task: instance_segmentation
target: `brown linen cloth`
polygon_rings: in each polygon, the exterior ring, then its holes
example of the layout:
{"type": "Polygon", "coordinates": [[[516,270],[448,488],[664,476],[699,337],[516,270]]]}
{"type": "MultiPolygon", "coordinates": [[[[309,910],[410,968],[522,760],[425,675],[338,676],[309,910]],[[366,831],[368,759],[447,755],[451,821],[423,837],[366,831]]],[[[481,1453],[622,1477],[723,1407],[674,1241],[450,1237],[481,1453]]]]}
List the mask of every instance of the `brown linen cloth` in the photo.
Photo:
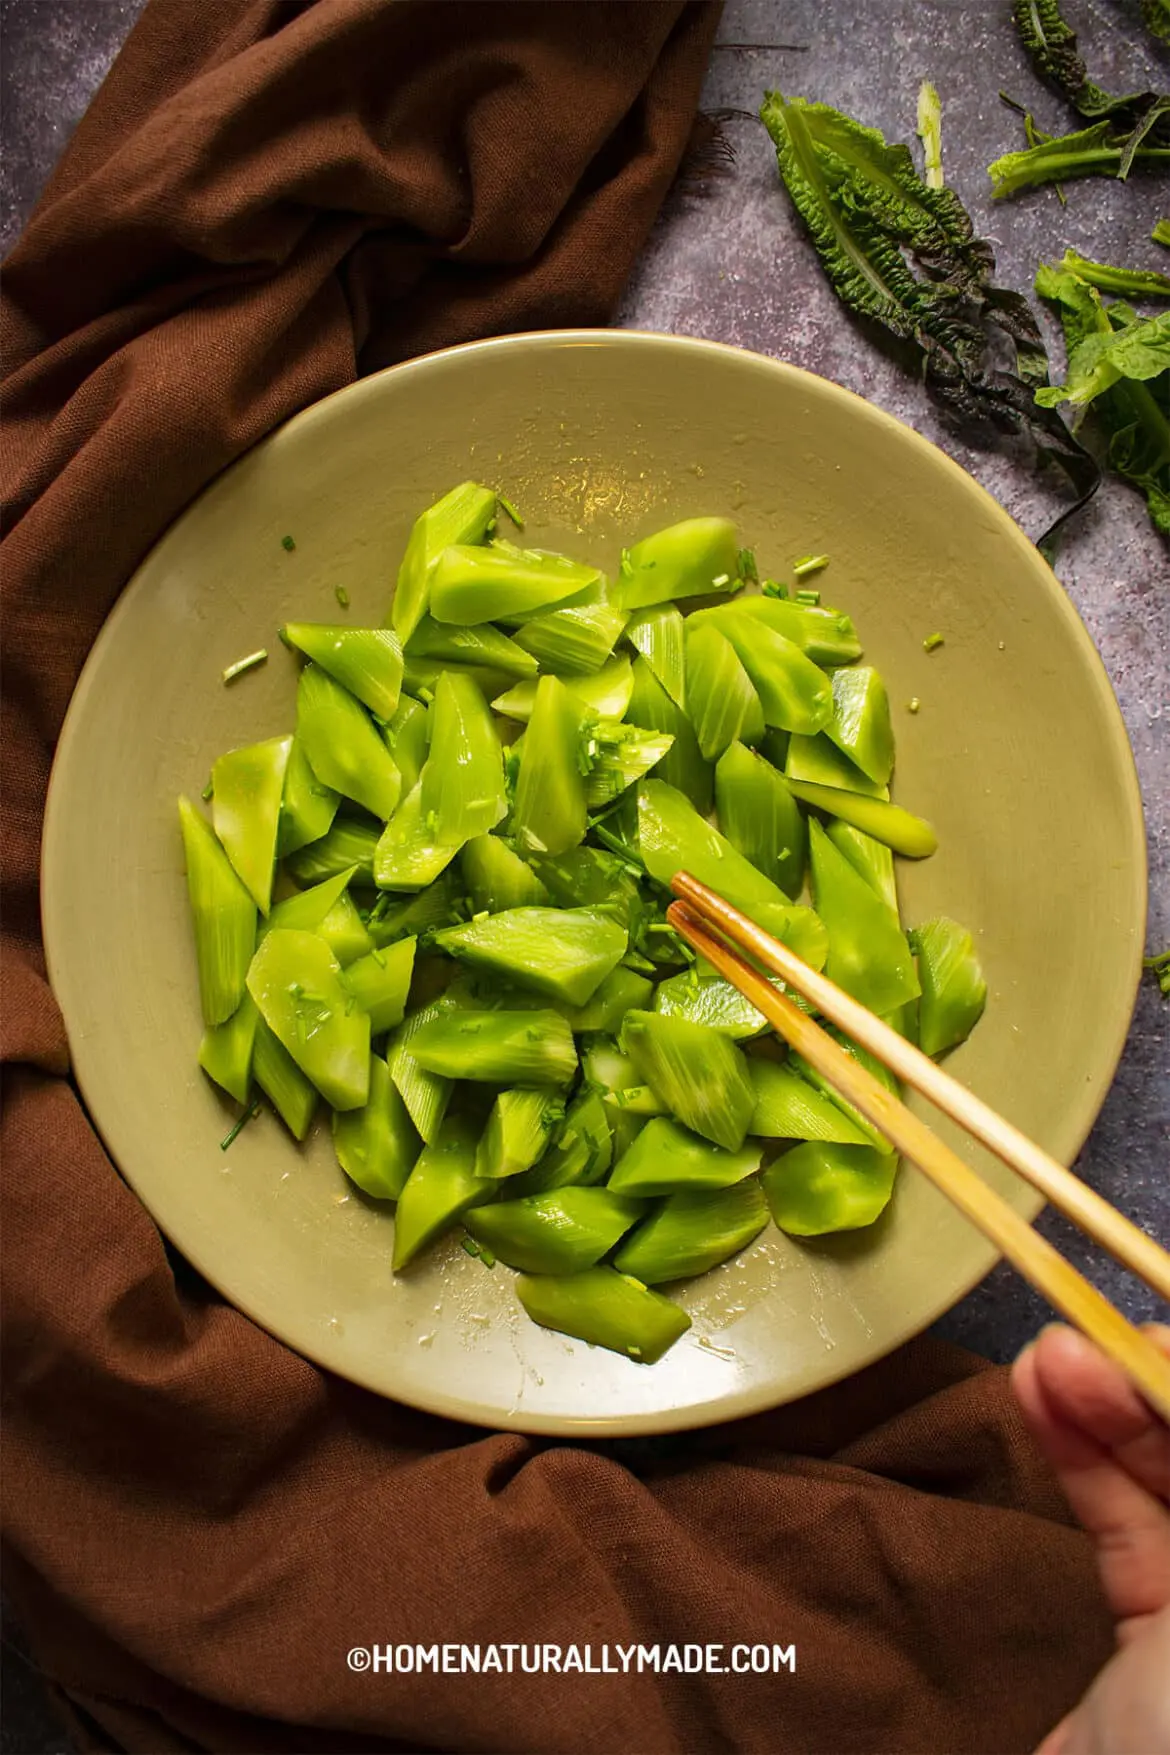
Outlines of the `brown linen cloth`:
{"type": "Polygon", "coordinates": [[[1006,1755],[1027,1750],[1073,1702],[1111,1649],[1089,1549],[1024,1438],[999,1371],[930,1339],[792,1409],[686,1439],[581,1447],[465,1429],[379,1400],[312,1367],[225,1305],[175,1259],[105,1156],[69,1083],[66,1038],[44,975],[36,912],[39,835],[50,757],[81,662],[128,575],[164,527],[206,481],[285,417],[364,371],[437,346],[510,329],[605,321],[685,148],[718,9],[693,3],[395,4],[387,0],[153,0],[85,120],[6,271],[5,624],[4,1391],[6,1581],[47,1671],[69,1694],[93,1747],[135,1751],[584,1750],[1006,1755]],[[796,1643],[796,1675],[358,1675],[346,1666],[350,1646],[412,1642],[796,1643]]]}

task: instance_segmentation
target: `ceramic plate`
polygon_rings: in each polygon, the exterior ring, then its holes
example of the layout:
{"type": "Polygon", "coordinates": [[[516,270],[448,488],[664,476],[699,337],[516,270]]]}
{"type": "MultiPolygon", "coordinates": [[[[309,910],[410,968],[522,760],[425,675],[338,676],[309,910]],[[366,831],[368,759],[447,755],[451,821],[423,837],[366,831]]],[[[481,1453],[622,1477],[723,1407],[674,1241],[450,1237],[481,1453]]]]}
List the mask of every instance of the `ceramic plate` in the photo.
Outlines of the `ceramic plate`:
{"type": "MultiPolygon", "coordinates": [[[[941,850],[929,862],[900,865],[904,913],[911,924],[941,910],[974,927],[991,992],[984,1022],[950,1064],[957,1075],[1066,1163],[1089,1131],[1113,1075],[1134,1000],[1144,926],[1145,870],[1140,798],[1125,732],[1109,683],[1084,628],[1047,566],[1005,513],[940,450],[850,393],[796,369],[723,346],[661,336],[602,331],[512,337],[440,353],[366,379],[300,414],[217,480],[165,535],[129,584],[94,648],[72,703],[56,760],[44,837],[44,923],[51,978],[66,1020],[79,1087],[115,1161],[165,1233],[223,1295],[289,1345],[326,1367],[387,1396],[475,1423],[579,1436],[664,1431],[740,1415],[794,1398],[864,1366],[931,1322],[990,1269],[994,1252],[913,1169],[903,1169],[892,1206],[872,1230],[801,1244],[770,1229],[743,1255],[680,1292],[693,1329],[652,1369],[537,1328],[520,1311],[507,1269],[486,1270],[450,1239],[404,1277],[390,1274],[391,1219],[347,1186],[322,1125],[300,1150],[267,1112],[223,1154],[218,1145],[233,1112],[195,1067],[201,1025],[174,795],[199,793],[218,752],[292,728],[296,666],[275,635],[283,619],[340,619],[334,588],[348,591],[353,625],[382,620],[412,518],[450,485],[469,476],[500,486],[528,515],[526,539],[616,568],[621,546],[685,515],[733,513],[766,569],[782,573],[799,554],[827,551],[826,599],[848,610],[889,685],[899,746],[895,797],[936,824],[941,850]],[[269,663],[225,688],[223,667],[263,644],[269,663]],[[928,656],[922,640],[937,629],[946,643],[928,656]]],[[[1028,1215],[1039,1198],[981,1152],[962,1149],[1028,1215]]]]}

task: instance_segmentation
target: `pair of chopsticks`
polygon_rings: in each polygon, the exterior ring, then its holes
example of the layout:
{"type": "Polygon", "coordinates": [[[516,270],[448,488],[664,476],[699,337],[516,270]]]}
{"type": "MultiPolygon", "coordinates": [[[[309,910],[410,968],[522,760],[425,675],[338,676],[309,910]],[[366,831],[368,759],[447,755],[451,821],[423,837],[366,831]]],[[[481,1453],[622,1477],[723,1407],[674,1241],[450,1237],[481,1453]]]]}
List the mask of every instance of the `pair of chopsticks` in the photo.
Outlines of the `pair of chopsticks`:
{"type": "Polygon", "coordinates": [[[1048,1200],[1163,1297],[1170,1301],[1170,1254],[1079,1179],[867,1009],[715,893],[685,872],[677,873],[671,886],[680,900],[670,904],[666,917],[682,937],[761,1012],[773,1027],[951,1200],[1043,1296],[1122,1368],[1161,1417],[1170,1423],[1170,1360],[889,1090],[738,953],[736,945],[776,974],[903,1081],[923,1095],[1042,1192],[1048,1200]]]}

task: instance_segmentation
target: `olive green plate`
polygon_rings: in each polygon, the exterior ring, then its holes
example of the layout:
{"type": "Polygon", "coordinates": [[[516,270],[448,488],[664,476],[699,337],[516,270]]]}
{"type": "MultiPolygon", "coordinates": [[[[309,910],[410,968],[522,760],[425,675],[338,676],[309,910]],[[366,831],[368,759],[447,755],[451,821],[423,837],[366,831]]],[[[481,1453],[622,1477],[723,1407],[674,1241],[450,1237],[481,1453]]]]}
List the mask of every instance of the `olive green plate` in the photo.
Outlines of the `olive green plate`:
{"type": "MultiPolygon", "coordinates": [[[[626,1434],[695,1426],[777,1404],[847,1375],[925,1327],[989,1270],[994,1252],[912,1168],[903,1170],[891,1209],[872,1230],[804,1246],[770,1230],[740,1258],[677,1293],[694,1320],[690,1333],[652,1369],[533,1327],[519,1308],[507,1269],[488,1271],[450,1239],[404,1277],[390,1274],[392,1218],[347,1187],[321,1125],[301,1151],[267,1111],[220,1153],[232,1112],[195,1067],[201,1025],[174,795],[201,791],[216,753],[292,728],[295,664],[276,636],[285,618],[380,622],[413,516],[452,484],[471,475],[502,488],[528,515],[527,538],[616,569],[621,545],[685,515],[732,513],[769,572],[810,551],[831,554],[824,597],[848,609],[889,685],[898,739],[897,799],[934,821],[942,845],[932,861],[900,867],[908,922],[945,910],[975,929],[991,990],[985,1019],[952,1069],[1059,1159],[1070,1160],[1099,1110],[1120,1053],[1138,981],[1146,897],[1140,800],[1124,728],[1102,666],[1058,583],[1015,525],[963,471],[914,433],[831,383],[742,351],[671,337],[600,331],[515,337],[452,350],[371,377],[302,413],[227,472],[182,516],[140,567],[97,642],[72,702],[54,770],[44,841],[44,922],[51,978],[66,1020],[79,1085],[112,1156],[168,1237],[246,1315],[316,1362],[388,1396],[461,1419],[546,1433],[626,1434]],[[225,688],[222,668],[263,644],[268,665],[225,688]],[[922,638],[938,629],[946,645],[928,657],[922,638]]],[[[970,1157],[1028,1215],[1039,1200],[981,1153],[970,1157]]]]}

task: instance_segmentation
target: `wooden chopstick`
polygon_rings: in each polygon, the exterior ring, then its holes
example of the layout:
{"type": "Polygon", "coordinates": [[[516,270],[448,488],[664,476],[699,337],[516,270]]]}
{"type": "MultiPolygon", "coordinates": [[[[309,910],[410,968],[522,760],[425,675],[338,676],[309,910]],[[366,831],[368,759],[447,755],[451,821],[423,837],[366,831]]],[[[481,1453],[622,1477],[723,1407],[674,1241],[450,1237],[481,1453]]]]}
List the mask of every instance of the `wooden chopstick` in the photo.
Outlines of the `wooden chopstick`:
{"type": "MultiPolygon", "coordinates": [[[[685,939],[755,1005],[781,1035],[905,1155],[986,1235],[1025,1278],[1125,1371],[1162,1418],[1170,1422],[1170,1362],[1145,1336],[891,1092],[708,926],[711,920],[830,1016],[856,1040],[897,1071],[884,1052],[885,1037],[868,1029],[869,1041],[843,1021],[839,1001],[857,1004],[697,881],[680,872],[673,885],[686,902],[671,904],[667,917],[685,939]]],[[[903,1046],[903,1040],[858,1005],[857,1014],[903,1046]]],[[[1170,1267],[1163,1251],[1153,1244],[1163,1270],[1170,1267]]]]}

